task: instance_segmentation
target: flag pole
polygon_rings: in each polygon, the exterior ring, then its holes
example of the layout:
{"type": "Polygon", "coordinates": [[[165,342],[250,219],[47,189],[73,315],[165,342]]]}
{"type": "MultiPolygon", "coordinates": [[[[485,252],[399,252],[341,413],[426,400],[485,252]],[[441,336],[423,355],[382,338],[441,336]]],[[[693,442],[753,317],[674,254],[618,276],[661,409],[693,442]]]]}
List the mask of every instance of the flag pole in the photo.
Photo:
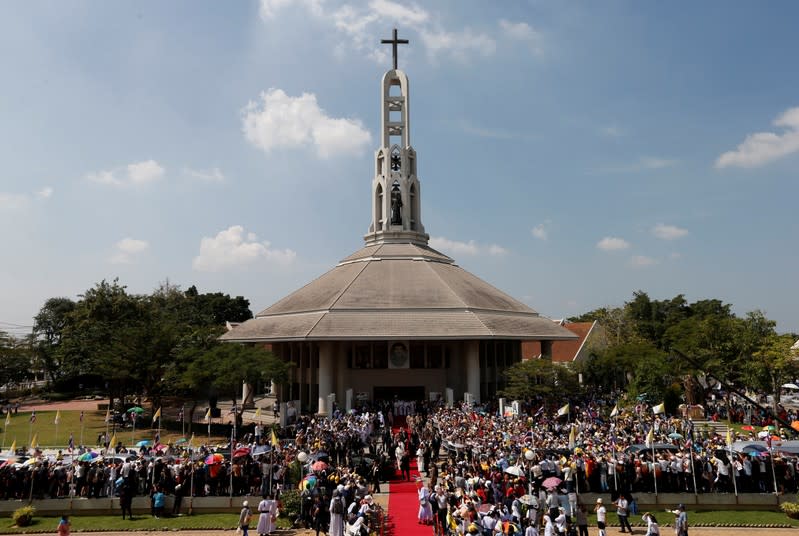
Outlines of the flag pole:
{"type": "MultiPolygon", "coordinates": [[[[774,463],[773,446],[773,442],[769,434],[769,439],[768,444],[770,455],[770,461],[773,479],[774,487],[774,491],[775,495],[778,494],[778,489],[774,463]]],[[[768,432],[771,434],[771,431],[768,432]]]]}
{"type": "Polygon", "coordinates": [[[82,410],[79,418],[81,427],[80,432],[80,444],[83,445],[84,429],[84,413],[82,410]]]}

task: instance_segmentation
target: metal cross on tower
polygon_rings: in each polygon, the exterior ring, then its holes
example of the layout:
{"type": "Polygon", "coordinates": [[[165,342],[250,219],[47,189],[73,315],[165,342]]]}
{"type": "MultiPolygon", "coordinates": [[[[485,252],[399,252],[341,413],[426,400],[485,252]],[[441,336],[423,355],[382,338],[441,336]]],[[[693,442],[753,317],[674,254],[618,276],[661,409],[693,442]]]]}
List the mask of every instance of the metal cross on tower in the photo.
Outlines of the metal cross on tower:
{"type": "Polygon", "coordinates": [[[397,44],[407,44],[410,42],[406,39],[398,39],[398,30],[395,28],[393,31],[393,39],[382,39],[380,44],[392,44],[393,60],[393,69],[397,71],[397,51],[398,53],[397,44]]]}

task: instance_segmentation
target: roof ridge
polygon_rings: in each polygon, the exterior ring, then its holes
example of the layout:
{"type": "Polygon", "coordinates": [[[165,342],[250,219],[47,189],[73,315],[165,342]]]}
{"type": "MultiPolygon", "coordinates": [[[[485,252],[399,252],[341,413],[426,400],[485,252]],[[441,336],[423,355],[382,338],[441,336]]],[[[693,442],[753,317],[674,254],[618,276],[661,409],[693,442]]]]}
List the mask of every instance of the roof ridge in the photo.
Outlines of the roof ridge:
{"type": "MultiPolygon", "coordinates": [[[[363,263],[363,265],[359,271],[355,275],[339,293],[329,306],[328,305],[327,312],[332,310],[341,298],[354,283],[359,277],[371,261],[371,260],[363,263]]],[[[324,317],[326,313],[321,316],[324,317]]]]}
{"type": "MultiPolygon", "coordinates": [[[[454,291],[450,285],[437,271],[432,268],[433,264],[428,264],[427,267],[435,276],[438,280],[442,282],[444,287],[451,293],[462,306],[468,310],[469,308],[468,306],[460,294],[454,291]]],[[[458,266],[453,264],[441,263],[442,264],[446,264],[449,266],[458,266]]]]}
{"type": "Polygon", "coordinates": [[[477,320],[491,335],[492,336],[496,336],[496,332],[490,328],[486,324],[480,317],[480,316],[473,311],[471,310],[467,310],[467,312],[477,319],[477,320]]]}

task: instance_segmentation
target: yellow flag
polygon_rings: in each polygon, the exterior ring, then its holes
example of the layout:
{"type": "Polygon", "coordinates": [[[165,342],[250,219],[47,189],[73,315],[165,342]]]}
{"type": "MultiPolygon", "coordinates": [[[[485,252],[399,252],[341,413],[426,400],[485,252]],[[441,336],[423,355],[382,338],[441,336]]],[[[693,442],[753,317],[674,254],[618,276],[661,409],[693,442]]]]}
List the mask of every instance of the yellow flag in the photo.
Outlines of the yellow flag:
{"type": "Polygon", "coordinates": [[[568,448],[573,450],[575,447],[575,428],[574,424],[571,428],[568,441],[569,441],[568,448]]]}
{"type": "Polygon", "coordinates": [[[654,427],[651,427],[646,437],[646,445],[649,449],[653,446],[654,442],[654,427]]]}
{"type": "Polygon", "coordinates": [[[273,428],[271,431],[271,444],[274,448],[275,447],[279,445],[279,441],[273,428]]]}
{"type": "Polygon", "coordinates": [[[57,410],[56,417],[55,415],[54,423],[55,425],[59,425],[61,417],[60,416],[60,410],[57,410]]]}
{"type": "Polygon", "coordinates": [[[14,440],[11,445],[10,450],[10,451],[12,455],[15,454],[16,450],[16,440],[14,440]]]}
{"type": "Polygon", "coordinates": [[[558,410],[557,415],[560,416],[567,415],[569,412],[569,408],[570,410],[569,402],[562,407],[558,410]]]}
{"type": "Polygon", "coordinates": [[[34,434],[32,439],[31,442],[31,449],[34,450],[37,448],[38,444],[38,434],[34,434]]]}
{"type": "Polygon", "coordinates": [[[660,404],[652,407],[653,414],[658,415],[656,414],[661,414],[665,412],[665,404],[664,402],[660,404]]]}
{"type": "Polygon", "coordinates": [[[611,419],[612,418],[618,416],[619,412],[618,407],[618,405],[614,405],[614,407],[610,414],[611,419]]]}
{"type": "Polygon", "coordinates": [[[208,423],[210,423],[211,419],[211,410],[209,407],[208,409],[205,416],[205,421],[208,423]]]}
{"type": "Polygon", "coordinates": [[[109,447],[110,449],[114,449],[117,442],[115,433],[114,433],[111,438],[110,442],[109,443],[109,447]]]}
{"type": "Polygon", "coordinates": [[[730,447],[732,446],[733,440],[732,433],[731,429],[728,428],[726,438],[727,446],[730,447]]]}
{"type": "Polygon", "coordinates": [[[9,411],[6,416],[5,422],[5,426],[8,427],[11,423],[11,412],[9,411]]]}
{"type": "Polygon", "coordinates": [[[160,419],[161,415],[161,408],[160,406],[153,416],[152,420],[155,421],[156,419],[160,419]]]}
{"type": "Polygon", "coordinates": [[[104,421],[105,423],[109,423],[111,421],[110,412],[110,408],[108,408],[106,413],[104,421]]]}
{"type": "Polygon", "coordinates": [[[189,447],[193,448],[195,445],[194,446],[195,436],[193,432],[188,442],[189,447]]]}
{"type": "Polygon", "coordinates": [[[255,416],[260,418],[261,416],[261,409],[262,408],[258,407],[255,412],[255,416]]]}

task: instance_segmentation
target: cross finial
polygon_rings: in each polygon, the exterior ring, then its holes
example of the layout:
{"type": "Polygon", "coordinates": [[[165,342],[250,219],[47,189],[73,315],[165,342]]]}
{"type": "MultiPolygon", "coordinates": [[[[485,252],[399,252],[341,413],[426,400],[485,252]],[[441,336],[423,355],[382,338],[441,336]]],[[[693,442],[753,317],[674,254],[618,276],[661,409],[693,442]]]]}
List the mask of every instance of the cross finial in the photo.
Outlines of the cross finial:
{"type": "Polygon", "coordinates": [[[383,44],[392,44],[393,60],[393,69],[397,71],[397,44],[407,44],[410,42],[406,39],[398,39],[398,31],[395,27],[393,30],[393,39],[382,39],[381,42],[383,44]]]}

